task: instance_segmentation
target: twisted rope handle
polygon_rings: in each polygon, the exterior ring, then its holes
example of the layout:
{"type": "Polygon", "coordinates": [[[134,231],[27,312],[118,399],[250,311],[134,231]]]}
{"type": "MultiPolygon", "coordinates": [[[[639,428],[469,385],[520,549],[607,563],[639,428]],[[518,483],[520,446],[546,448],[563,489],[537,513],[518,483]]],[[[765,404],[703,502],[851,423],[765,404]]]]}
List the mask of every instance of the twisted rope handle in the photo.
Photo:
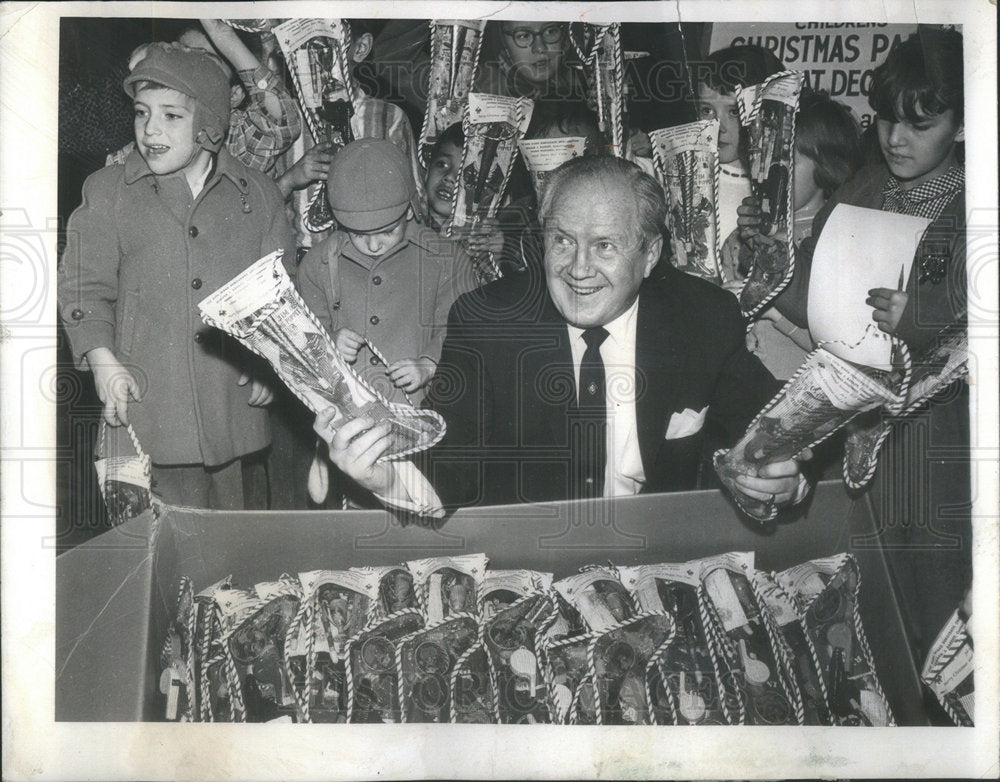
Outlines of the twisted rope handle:
{"type": "Polygon", "coordinates": [[[624,69],[624,55],[621,44],[620,35],[620,23],[615,23],[610,26],[610,33],[612,37],[612,50],[614,83],[614,92],[617,96],[616,106],[612,106],[613,136],[612,142],[615,146],[618,157],[625,158],[626,154],[626,147],[628,140],[625,136],[624,117],[625,86],[624,69]]]}
{"type": "MultiPolygon", "coordinates": [[[[462,668],[474,652],[482,648],[485,653],[485,647],[481,641],[481,631],[482,625],[480,625],[480,641],[473,644],[458,657],[449,675],[449,723],[458,723],[458,712],[455,695],[457,688],[457,681],[462,668]]],[[[494,697],[490,699],[494,708],[493,723],[499,722],[499,713],[497,709],[498,701],[494,688],[494,697]]],[[[489,655],[484,653],[487,663],[487,671],[491,670],[489,655]]],[[[492,683],[492,676],[489,681],[492,683]]]]}
{"type": "MultiPolygon", "coordinates": [[[[594,637],[592,631],[583,634],[547,643],[543,642],[537,645],[541,654],[544,658],[546,685],[550,710],[554,722],[567,724],[573,712],[573,703],[578,695],[574,693],[571,702],[571,708],[565,712],[561,710],[554,696],[554,685],[550,685],[555,680],[555,672],[551,664],[550,652],[562,647],[582,642],[588,643],[594,637]]],[[[553,614],[558,614],[558,608],[553,614]]],[[[555,620],[551,620],[549,627],[555,620]]],[[[580,681],[581,685],[586,677],[580,681]]]]}
{"type": "Polygon", "coordinates": [[[235,29],[250,33],[266,34],[271,33],[272,28],[267,19],[221,19],[225,24],[235,29]]]}
{"type": "MultiPolygon", "coordinates": [[[[366,338],[365,343],[375,358],[388,369],[389,363],[385,356],[375,345],[371,340],[366,338]]],[[[415,407],[412,399],[408,393],[404,389],[403,393],[406,400],[410,405],[415,407]]]]}
{"type": "Polygon", "coordinates": [[[573,22],[568,22],[567,27],[566,34],[579,60],[584,64],[589,59],[590,55],[584,51],[583,47],[587,46],[587,38],[590,31],[590,24],[583,23],[584,42],[582,46],[577,44],[576,38],[573,34],[573,22]]]}
{"type": "MultiPolygon", "coordinates": [[[[187,706],[184,714],[192,721],[197,711],[197,701],[198,697],[196,671],[196,649],[198,605],[193,600],[192,594],[192,605],[189,613],[187,626],[188,640],[186,660],[187,695],[187,706]]],[[[193,586],[188,579],[188,587],[193,590],[193,586]]],[[[187,578],[183,576],[182,581],[187,578]]]]}
{"type": "MultiPolygon", "coordinates": [[[[150,462],[149,457],[145,452],[142,447],[137,434],[131,424],[125,424],[125,429],[136,452],[137,457],[142,460],[148,472],[148,467],[150,462]]],[[[99,454],[106,457],[106,443],[107,431],[109,427],[106,420],[102,417],[99,429],[98,450],[99,454]]]]}
{"type": "MultiPolygon", "coordinates": [[[[596,686],[589,674],[582,678],[574,692],[569,713],[569,724],[580,724],[580,712],[583,688],[589,684],[595,690],[595,705],[596,703],[596,686]]],[[[596,711],[597,724],[601,724],[600,710],[599,707],[596,711]]]]}
{"type": "Polygon", "coordinates": [[[309,602],[306,598],[302,600],[297,611],[286,631],[284,646],[285,652],[283,662],[288,681],[304,722],[309,722],[309,711],[308,698],[303,697],[303,693],[295,687],[295,675],[290,663],[291,655],[287,652],[294,642],[296,633],[300,631],[309,609],[309,602]]]}
{"type": "Polygon", "coordinates": [[[806,625],[804,613],[799,611],[798,604],[777,579],[777,574],[772,571],[771,576],[774,589],[788,600],[790,605],[794,607],[798,616],[797,624],[801,628],[804,640],[811,659],[819,686],[822,699],[828,710],[830,709],[830,698],[823,674],[821,661],[806,625]]]}
{"type": "MultiPolygon", "coordinates": [[[[428,101],[420,131],[418,144],[417,157],[422,167],[426,168],[424,161],[424,154],[427,144],[427,139],[431,120],[430,101],[428,101]]],[[[435,19],[429,20],[430,36],[430,62],[433,66],[437,59],[440,47],[440,39],[437,33],[437,26],[435,19]]],[[[428,71],[428,91],[430,86],[431,68],[428,71]]]]}
{"type": "MultiPolygon", "coordinates": [[[[309,201],[305,212],[303,216],[303,224],[310,232],[317,233],[330,229],[336,225],[336,220],[333,218],[323,221],[316,221],[311,217],[314,213],[314,207],[326,197],[327,190],[324,181],[314,188],[314,192],[309,201]]],[[[323,208],[321,203],[317,210],[323,208]]]]}
{"type": "Polygon", "coordinates": [[[212,616],[206,617],[205,614],[207,609],[212,607],[200,602],[197,606],[201,617],[200,628],[201,628],[199,650],[200,663],[199,678],[200,691],[199,698],[199,709],[202,722],[213,722],[213,713],[211,703],[211,688],[208,670],[210,659],[210,645],[212,616]]]}
{"type": "Polygon", "coordinates": [[[767,636],[775,655],[779,670],[778,680],[787,699],[793,706],[795,710],[797,725],[805,725],[805,711],[801,691],[796,682],[789,648],[779,633],[774,619],[766,605],[760,596],[756,585],[753,579],[748,577],[753,595],[767,636]]]}
{"type": "Polygon", "coordinates": [[[318,618],[317,599],[318,591],[310,595],[306,600],[308,607],[306,611],[305,621],[307,636],[305,683],[303,698],[303,711],[304,721],[311,722],[310,712],[313,689],[313,679],[315,672],[316,655],[315,650],[315,640],[318,618]]]}
{"type": "Polygon", "coordinates": [[[223,642],[223,663],[229,686],[230,694],[230,711],[234,722],[247,722],[246,708],[243,696],[243,686],[234,660],[227,642],[223,642]]]}
{"type": "MultiPolygon", "coordinates": [[[[729,723],[743,725],[746,718],[746,709],[741,690],[736,687],[735,692],[739,711],[735,723],[724,693],[724,686],[723,676],[717,650],[722,649],[724,655],[728,654],[730,659],[734,659],[737,651],[730,645],[728,637],[715,625],[714,612],[709,610],[709,600],[703,582],[699,581],[697,589],[697,599],[699,610],[699,614],[705,634],[706,646],[716,674],[716,693],[723,713],[729,723]]],[[[731,668],[727,663],[727,670],[731,668]]]]}
{"type": "Polygon", "coordinates": [[[671,624],[672,628],[671,632],[665,640],[653,652],[646,664],[644,680],[647,700],[649,717],[652,724],[658,724],[654,708],[653,690],[651,684],[654,672],[659,672],[668,710],[673,724],[677,724],[677,709],[665,675],[665,667],[660,662],[676,638],[676,623],[672,620],[671,624]]]}
{"type": "Polygon", "coordinates": [[[873,656],[861,621],[859,596],[862,579],[860,570],[853,555],[848,553],[847,560],[857,576],[857,583],[853,592],[852,617],[859,643],[870,671],[872,682],[886,710],[887,721],[888,727],[895,727],[896,723],[890,706],[875,670],[873,656]]]}
{"type": "Polygon", "coordinates": [[[405,685],[403,673],[402,656],[403,643],[409,637],[404,637],[397,642],[395,652],[396,679],[397,687],[397,695],[400,711],[399,710],[400,723],[407,723],[407,713],[405,696],[405,685]]]}
{"type": "Polygon", "coordinates": [[[715,254],[717,271],[722,282],[729,282],[723,274],[722,251],[723,243],[726,237],[721,237],[720,233],[720,184],[721,168],[716,139],[716,148],[712,155],[712,169],[713,173],[712,184],[713,188],[712,201],[715,220],[714,232],[715,240],[715,254]]]}

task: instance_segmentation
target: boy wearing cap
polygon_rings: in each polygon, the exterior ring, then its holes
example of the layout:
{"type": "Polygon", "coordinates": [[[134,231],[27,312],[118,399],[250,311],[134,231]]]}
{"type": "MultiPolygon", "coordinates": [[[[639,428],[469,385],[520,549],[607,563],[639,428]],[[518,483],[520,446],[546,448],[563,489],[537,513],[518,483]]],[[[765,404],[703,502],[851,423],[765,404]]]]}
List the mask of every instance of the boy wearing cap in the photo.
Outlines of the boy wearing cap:
{"type": "MultiPolygon", "coordinates": [[[[350,126],[353,139],[387,139],[396,144],[408,158],[415,181],[421,186],[421,168],[417,159],[413,130],[407,114],[398,105],[368,93],[374,85],[371,77],[359,79],[358,66],[374,56],[375,38],[386,25],[382,20],[343,20],[351,32],[351,44],[345,55],[350,69],[351,90],[354,96],[350,126]]],[[[285,155],[279,158],[276,169],[282,172],[277,181],[279,187],[291,203],[294,214],[293,222],[302,248],[317,246],[329,233],[323,232],[314,233],[305,228],[301,221],[314,194],[317,183],[328,178],[330,164],[337,151],[325,143],[319,143],[311,136],[308,127],[303,126],[302,133],[285,155]]],[[[423,215],[422,206],[418,204],[417,215],[423,215]]]]}
{"type": "Polygon", "coordinates": [[[114,427],[130,424],[153,462],[153,492],[173,504],[231,509],[244,507],[240,458],[268,447],[270,437],[266,413],[260,406],[267,403],[271,392],[252,376],[251,356],[234,341],[201,323],[196,304],[262,256],[276,250],[292,252],[295,240],[284,214],[280,193],[269,178],[234,159],[223,147],[229,122],[230,78],[215,55],[174,44],[151,44],[134,53],[135,65],[122,86],[134,102],[136,147],[123,163],[97,171],[85,181],[82,205],[71,215],[59,277],[59,306],[76,362],[92,371],[107,423],[114,427]]]}
{"type": "Polygon", "coordinates": [[[447,314],[456,296],[475,287],[470,264],[455,242],[414,221],[414,204],[418,196],[407,156],[388,140],[366,139],[347,144],[334,158],[328,181],[328,199],[340,228],[304,257],[299,269],[298,285],[304,300],[332,335],[339,350],[364,378],[390,400],[420,402],[435,371],[443,342],[447,314]]]}

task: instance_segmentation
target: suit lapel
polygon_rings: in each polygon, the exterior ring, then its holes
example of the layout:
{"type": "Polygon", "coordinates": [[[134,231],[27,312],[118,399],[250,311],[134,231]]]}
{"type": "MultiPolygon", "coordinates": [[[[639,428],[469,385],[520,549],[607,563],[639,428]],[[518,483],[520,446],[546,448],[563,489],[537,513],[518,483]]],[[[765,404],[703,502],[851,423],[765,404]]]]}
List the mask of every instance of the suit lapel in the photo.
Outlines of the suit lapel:
{"type": "Polygon", "coordinates": [[[546,292],[542,302],[537,324],[533,329],[527,350],[523,355],[524,376],[532,385],[526,395],[530,409],[525,417],[528,431],[523,432],[522,436],[531,441],[560,446],[566,443],[566,410],[575,404],[576,391],[572,355],[569,344],[569,337],[565,322],[546,292]],[[543,431],[548,435],[540,436],[543,431]]]}
{"type": "Polygon", "coordinates": [[[636,414],[640,452],[644,469],[648,478],[664,436],[668,413],[671,409],[671,402],[676,392],[676,380],[679,376],[679,354],[676,341],[684,332],[682,325],[674,323],[670,307],[654,283],[647,281],[640,290],[636,332],[636,414]]]}

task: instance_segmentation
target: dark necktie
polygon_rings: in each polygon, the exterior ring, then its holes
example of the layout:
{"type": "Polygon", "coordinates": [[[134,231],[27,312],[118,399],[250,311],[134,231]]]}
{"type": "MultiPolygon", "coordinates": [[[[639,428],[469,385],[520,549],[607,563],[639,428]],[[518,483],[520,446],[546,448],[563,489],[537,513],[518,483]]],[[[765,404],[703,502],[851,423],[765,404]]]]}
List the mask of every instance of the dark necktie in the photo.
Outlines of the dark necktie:
{"type": "Polygon", "coordinates": [[[603,497],[606,456],[606,419],[605,368],[600,353],[600,346],[609,335],[602,326],[585,329],[582,336],[587,346],[582,358],[579,376],[578,405],[573,446],[574,477],[577,486],[572,496],[582,498],[603,497]]]}

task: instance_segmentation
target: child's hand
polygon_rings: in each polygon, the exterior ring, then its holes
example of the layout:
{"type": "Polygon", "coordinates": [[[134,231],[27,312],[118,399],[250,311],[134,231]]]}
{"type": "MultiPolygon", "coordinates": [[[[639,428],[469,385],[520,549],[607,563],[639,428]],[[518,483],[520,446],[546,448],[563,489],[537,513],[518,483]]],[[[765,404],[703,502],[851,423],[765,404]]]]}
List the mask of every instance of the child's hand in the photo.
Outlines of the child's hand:
{"type": "Polygon", "coordinates": [[[629,150],[632,156],[639,157],[652,158],[652,146],[650,138],[646,133],[638,129],[633,129],[630,135],[629,144],[629,150]]]}
{"type": "Polygon", "coordinates": [[[281,178],[281,182],[288,191],[301,189],[316,181],[327,179],[334,152],[332,145],[324,142],[316,145],[309,149],[281,178]]]}
{"type": "Polygon", "coordinates": [[[347,363],[352,364],[356,361],[360,348],[366,343],[362,336],[350,329],[346,328],[341,328],[336,331],[334,335],[334,342],[335,346],[347,363]]]}
{"type": "Polygon", "coordinates": [[[412,393],[423,387],[431,380],[436,370],[436,363],[426,357],[420,357],[415,359],[402,359],[391,364],[387,370],[387,374],[395,386],[408,393],[412,393]]]}
{"type": "Polygon", "coordinates": [[[755,197],[751,195],[744,198],[742,202],[737,208],[739,235],[742,240],[747,241],[752,238],[760,235],[761,211],[759,203],[755,197]]]}
{"type": "Polygon", "coordinates": [[[139,385],[133,376],[118,360],[109,348],[95,348],[87,352],[86,359],[93,373],[97,393],[104,406],[103,415],[106,422],[111,426],[128,425],[127,408],[129,397],[137,401],[141,400],[139,385]]]}
{"type": "Polygon", "coordinates": [[[759,316],[761,320],[768,320],[774,323],[777,323],[785,319],[784,318],[775,307],[770,307],[759,316]]]}
{"type": "Polygon", "coordinates": [[[248,382],[251,383],[251,394],[248,403],[250,406],[261,407],[268,405],[273,401],[274,393],[271,387],[258,380],[254,379],[247,373],[243,373],[238,381],[238,386],[245,386],[248,382]]]}
{"type": "Polygon", "coordinates": [[[474,256],[484,255],[489,252],[499,255],[503,249],[504,241],[503,232],[498,228],[496,218],[484,218],[472,231],[467,239],[468,252],[474,256]]]}
{"type": "Polygon", "coordinates": [[[776,245],[785,246],[787,241],[787,232],[783,230],[775,230],[769,235],[761,234],[761,211],[758,200],[753,196],[747,196],[737,208],[737,224],[740,239],[748,246],[762,245],[766,248],[776,245]]]}
{"type": "Polygon", "coordinates": [[[902,291],[884,288],[869,289],[869,295],[865,303],[873,307],[873,320],[878,324],[880,329],[889,334],[893,334],[900,320],[908,300],[908,294],[902,291]]]}

